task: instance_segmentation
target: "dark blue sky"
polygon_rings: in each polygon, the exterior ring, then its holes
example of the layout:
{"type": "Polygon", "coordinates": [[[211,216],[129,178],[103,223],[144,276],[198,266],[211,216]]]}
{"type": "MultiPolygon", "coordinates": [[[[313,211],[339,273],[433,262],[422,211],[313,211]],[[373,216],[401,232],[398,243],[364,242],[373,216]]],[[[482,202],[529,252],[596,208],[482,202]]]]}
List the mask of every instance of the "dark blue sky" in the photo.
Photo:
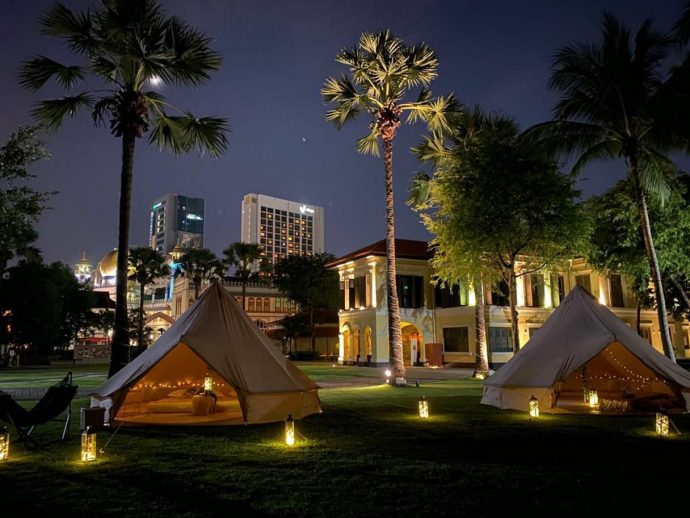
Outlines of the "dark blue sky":
{"type": "MultiPolygon", "coordinates": [[[[164,88],[162,92],[176,104],[199,115],[215,115],[230,118],[230,149],[224,157],[175,156],[152,148],[141,139],[137,144],[132,202],[131,245],[146,245],[151,200],[170,191],[207,199],[206,245],[217,253],[240,237],[240,204],[244,193],[257,192],[325,207],[327,251],[340,255],[385,237],[383,161],[355,153],[355,140],[366,133],[369,120],[362,119],[339,132],[323,119],[326,109],[318,92],[326,77],[342,72],[334,57],[342,47],[354,45],[360,33],[388,27],[409,43],[424,41],[436,51],[440,60],[439,77],[431,87],[436,94],[454,92],[466,104],[479,103],[484,109],[514,116],[523,127],[548,119],[556,96],[546,88],[553,52],[574,41],[598,41],[603,10],[610,10],[635,29],[647,17],[652,17],[660,28],[669,28],[681,12],[684,0],[567,1],[563,0],[503,1],[374,1],[162,0],[165,10],[204,30],[224,57],[223,69],[199,89],[164,88]]],[[[94,128],[86,112],[48,139],[52,159],[36,168],[36,188],[57,191],[38,226],[39,244],[47,261],[75,262],[83,249],[94,263],[116,244],[120,143],[105,129],[94,128]]],[[[38,17],[54,3],[47,0],[3,0],[0,10],[0,142],[21,124],[29,122],[32,103],[60,93],[48,88],[36,93],[21,90],[16,81],[19,63],[37,53],[70,63],[70,54],[53,39],[40,35],[38,17]]],[[[420,125],[402,127],[395,142],[396,236],[423,240],[429,237],[417,217],[404,203],[409,180],[419,166],[408,151],[425,129],[420,125]]],[[[602,192],[623,174],[623,162],[612,162],[585,170],[580,185],[584,196],[602,192]]],[[[65,0],[65,4],[76,10],[95,2],[65,0]]]]}

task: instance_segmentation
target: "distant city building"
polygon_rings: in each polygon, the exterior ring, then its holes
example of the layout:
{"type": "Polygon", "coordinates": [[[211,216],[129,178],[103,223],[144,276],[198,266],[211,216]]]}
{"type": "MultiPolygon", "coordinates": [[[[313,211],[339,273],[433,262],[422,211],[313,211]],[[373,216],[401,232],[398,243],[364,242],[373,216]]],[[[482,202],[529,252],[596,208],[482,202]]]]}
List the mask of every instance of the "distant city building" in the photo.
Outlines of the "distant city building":
{"type": "Polygon", "coordinates": [[[82,256],[78,263],[74,267],[75,276],[78,282],[83,283],[87,283],[91,280],[92,270],[92,266],[86,257],[86,253],[83,252],[82,256]]]}
{"type": "Polygon", "coordinates": [[[242,221],[241,238],[242,242],[259,244],[263,249],[266,257],[272,265],[278,260],[289,255],[311,255],[324,252],[324,208],[272,197],[260,194],[252,193],[244,196],[242,204],[242,221]]]}
{"type": "Polygon", "coordinates": [[[205,211],[205,201],[201,198],[195,198],[174,194],[167,194],[153,202],[150,219],[150,246],[163,255],[170,253],[178,243],[182,248],[203,248],[203,242],[205,211]]]}

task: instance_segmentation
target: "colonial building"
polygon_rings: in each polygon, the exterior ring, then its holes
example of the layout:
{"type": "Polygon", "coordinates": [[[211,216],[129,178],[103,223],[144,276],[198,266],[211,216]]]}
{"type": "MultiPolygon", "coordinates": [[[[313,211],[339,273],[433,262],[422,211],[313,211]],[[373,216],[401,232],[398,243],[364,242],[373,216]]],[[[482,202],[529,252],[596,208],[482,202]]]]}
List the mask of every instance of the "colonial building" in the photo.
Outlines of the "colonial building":
{"type": "MultiPolygon", "coordinates": [[[[396,239],[396,259],[398,291],[403,342],[403,357],[406,365],[429,363],[431,352],[442,351],[444,363],[465,366],[474,365],[475,353],[474,293],[461,285],[452,290],[432,284],[433,273],[429,264],[430,255],[426,242],[396,239]]],[[[389,364],[389,354],[386,285],[386,246],[383,240],[334,260],[329,266],[339,272],[341,292],[339,363],[347,364],[368,362],[375,365],[389,364]]],[[[635,299],[624,277],[614,272],[597,272],[581,258],[576,258],[562,271],[544,271],[517,277],[518,326],[521,346],[526,343],[575,284],[582,285],[631,327],[636,328],[638,315],[635,299]]],[[[487,289],[485,294],[487,336],[490,363],[501,364],[511,359],[513,350],[508,303],[503,291],[487,289]]],[[[690,322],[668,318],[674,349],[678,357],[690,357],[690,322]]],[[[643,309],[639,314],[641,335],[661,352],[661,342],[656,311],[643,309]]]]}

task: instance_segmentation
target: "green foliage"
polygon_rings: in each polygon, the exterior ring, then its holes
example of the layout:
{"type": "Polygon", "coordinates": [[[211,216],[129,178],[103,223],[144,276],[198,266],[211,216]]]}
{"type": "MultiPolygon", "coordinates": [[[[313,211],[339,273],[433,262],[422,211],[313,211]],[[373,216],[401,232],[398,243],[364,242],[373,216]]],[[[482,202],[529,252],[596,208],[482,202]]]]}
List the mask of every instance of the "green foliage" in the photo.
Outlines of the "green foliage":
{"type": "Polygon", "coordinates": [[[33,176],[29,169],[38,161],[47,159],[49,155],[39,137],[38,127],[21,127],[16,133],[12,134],[6,144],[0,148],[0,272],[4,271],[9,261],[16,256],[36,258],[40,253],[31,245],[38,237],[33,226],[44,209],[46,201],[51,193],[40,193],[25,185],[33,176]]]}
{"type": "Polygon", "coordinates": [[[312,256],[302,256],[290,255],[278,261],[274,268],[274,282],[276,286],[284,295],[297,303],[302,311],[309,311],[315,309],[337,309],[339,293],[339,278],[337,273],[325,266],[335,258],[329,254],[321,254],[317,253],[312,256]]]}
{"type": "Polygon", "coordinates": [[[223,251],[224,259],[224,265],[235,268],[235,276],[240,278],[244,284],[254,275],[253,269],[263,256],[263,250],[260,245],[252,243],[235,242],[223,251]]]}
{"type": "Polygon", "coordinates": [[[130,249],[128,257],[129,271],[129,278],[135,280],[142,286],[146,286],[152,283],[157,279],[164,277],[168,277],[171,273],[170,268],[161,255],[149,247],[136,247],[130,249]]]}
{"type": "Polygon", "coordinates": [[[211,250],[207,249],[188,249],[179,261],[180,267],[179,273],[188,278],[193,282],[195,289],[195,298],[198,298],[201,285],[203,281],[211,280],[219,278],[223,278],[225,268],[223,264],[211,250]]]}

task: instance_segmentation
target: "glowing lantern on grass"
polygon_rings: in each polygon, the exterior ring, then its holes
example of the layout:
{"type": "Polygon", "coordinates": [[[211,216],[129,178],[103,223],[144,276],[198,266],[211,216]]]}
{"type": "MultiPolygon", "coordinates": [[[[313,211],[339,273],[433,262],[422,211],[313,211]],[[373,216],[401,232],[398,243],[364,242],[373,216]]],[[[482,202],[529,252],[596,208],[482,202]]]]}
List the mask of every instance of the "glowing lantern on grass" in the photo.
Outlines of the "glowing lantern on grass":
{"type": "Polygon", "coordinates": [[[96,437],[96,433],[92,431],[92,427],[87,427],[82,434],[81,447],[81,460],[84,462],[91,462],[96,460],[97,456],[96,437]]]}
{"type": "Polygon", "coordinates": [[[210,372],[207,372],[205,376],[204,383],[204,391],[207,392],[211,392],[213,389],[213,379],[210,372]]]}
{"type": "Polygon", "coordinates": [[[663,436],[667,436],[669,433],[669,416],[662,413],[656,413],[656,434],[663,436]]]}
{"type": "Polygon", "coordinates": [[[587,402],[588,406],[593,407],[598,407],[599,405],[599,400],[598,395],[598,391],[593,389],[588,391],[588,395],[587,402]]]}
{"type": "Polygon", "coordinates": [[[390,378],[392,374],[392,373],[388,368],[385,372],[386,378],[386,383],[389,384],[390,382],[390,378]]]}
{"type": "Polygon", "coordinates": [[[532,395],[529,400],[529,413],[530,417],[539,417],[539,403],[537,398],[533,395],[532,395]]]}
{"type": "Polygon", "coordinates": [[[285,441],[286,445],[290,446],[294,446],[295,442],[295,434],[294,421],[293,416],[289,415],[285,423],[285,441]]]}
{"type": "Polygon", "coordinates": [[[422,418],[428,418],[429,416],[429,412],[428,401],[425,396],[421,396],[418,401],[418,407],[419,417],[422,418]]]}
{"type": "Polygon", "coordinates": [[[9,453],[10,435],[6,428],[3,427],[0,431],[0,461],[8,459],[9,453]]]}

